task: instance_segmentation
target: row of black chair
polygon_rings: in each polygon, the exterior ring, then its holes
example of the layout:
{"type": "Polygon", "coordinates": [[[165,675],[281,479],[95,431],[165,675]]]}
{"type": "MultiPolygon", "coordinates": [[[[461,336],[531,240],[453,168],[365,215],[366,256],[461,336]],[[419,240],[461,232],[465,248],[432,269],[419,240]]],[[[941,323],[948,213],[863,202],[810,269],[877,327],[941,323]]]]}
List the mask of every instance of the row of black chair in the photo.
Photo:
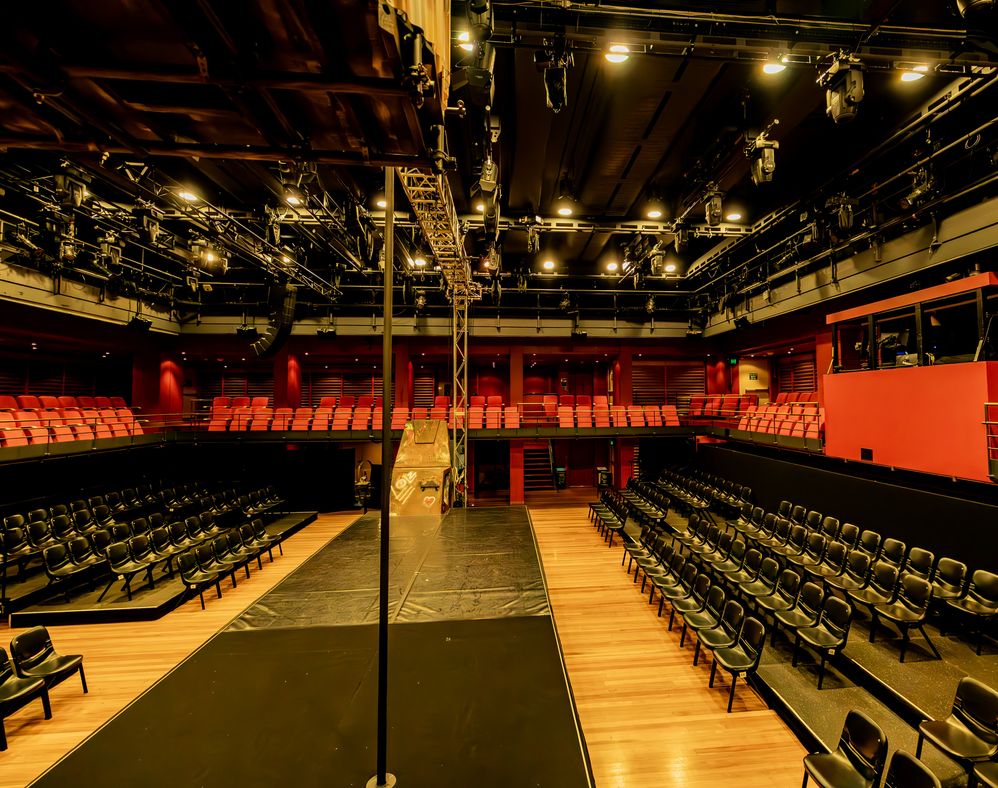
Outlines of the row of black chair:
{"type": "Polygon", "coordinates": [[[48,691],[52,687],[74,674],[79,673],[84,693],[88,692],[82,655],[60,655],[55,652],[46,627],[36,627],[15,635],[10,644],[11,661],[6,650],[0,647],[0,750],[7,750],[7,741],[3,720],[35,699],[41,699],[45,719],[51,719],[52,715],[48,691]]]}

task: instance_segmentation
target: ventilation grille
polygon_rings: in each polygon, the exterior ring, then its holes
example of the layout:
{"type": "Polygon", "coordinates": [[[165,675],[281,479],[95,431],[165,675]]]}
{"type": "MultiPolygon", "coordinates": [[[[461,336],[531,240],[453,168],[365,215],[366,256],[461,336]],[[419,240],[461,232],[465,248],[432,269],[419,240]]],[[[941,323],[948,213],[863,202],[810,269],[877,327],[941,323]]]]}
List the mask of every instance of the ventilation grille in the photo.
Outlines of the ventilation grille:
{"type": "Polygon", "coordinates": [[[665,367],[661,364],[635,364],[632,368],[632,402],[637,405],[660,404],[665,401],[665,367]]]}
{"type": "Polygon", "coordinates": [[[666,391],[668,404],[677,405],[681,398],[706,394],[706,368],[704,363],[686,363],[678,362],[666,365],[666,391]]]}
{"type": "Polygon", "coordinates": [[[790,356],[779,359],[777,366],[777,392],[809,392],[816,391],[817,386],[816,365],[815,357],[813,353],[790,356]]]}
{"type": "Polygon", "coordinates": [[[435,378],[431,375],[424,375],[422,376],[415,376],[413,382],[413,407],[432,407],[435,396],[435,378]]]}

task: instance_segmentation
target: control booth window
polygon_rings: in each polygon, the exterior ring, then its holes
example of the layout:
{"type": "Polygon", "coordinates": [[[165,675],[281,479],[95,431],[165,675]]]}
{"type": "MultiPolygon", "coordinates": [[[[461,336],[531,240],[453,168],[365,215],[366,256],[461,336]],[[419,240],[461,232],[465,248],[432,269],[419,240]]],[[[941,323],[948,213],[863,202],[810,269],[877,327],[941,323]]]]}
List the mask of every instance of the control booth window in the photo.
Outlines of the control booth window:
{"type": "Polygon", "coordinates": [[[968,292],[950,298],[927,302],[923,306],[923,349],[927,362],[935,364],[958,363],[973,361],[977,350],[979,339],[978,305],[975,292],[968,292]]]}
{"type": "Polygon", "coordinates": [[[894,312],[877,315],[874,321],[874,333],[877,368],[885,368],[900,366],[913,366],[918,364],[916,320],[914,307],[894,312]]]}
{"type": "Polygon", "coordinates": [[[836,372],[862,370],[869,369],[869,349],[868,322],[866,318],[844,321],[836,325],[836,372]]]}

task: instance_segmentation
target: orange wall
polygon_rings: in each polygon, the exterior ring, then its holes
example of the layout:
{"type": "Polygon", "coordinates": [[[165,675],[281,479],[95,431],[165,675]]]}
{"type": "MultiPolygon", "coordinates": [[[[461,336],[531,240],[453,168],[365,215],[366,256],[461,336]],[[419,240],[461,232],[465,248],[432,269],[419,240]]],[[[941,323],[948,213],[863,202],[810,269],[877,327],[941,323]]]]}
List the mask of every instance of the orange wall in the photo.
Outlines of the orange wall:
{"type": "Polygon", "coordinates": [[[971,363],[893,369],[826,375],[823,381],[826,422],[825,454],[860,461],[860,448],[873,449],[873,463],[919,471],[988,482],[985,432],[983,424],[984,402],[998,398],[998,362],[990,363],[971,363]]]}

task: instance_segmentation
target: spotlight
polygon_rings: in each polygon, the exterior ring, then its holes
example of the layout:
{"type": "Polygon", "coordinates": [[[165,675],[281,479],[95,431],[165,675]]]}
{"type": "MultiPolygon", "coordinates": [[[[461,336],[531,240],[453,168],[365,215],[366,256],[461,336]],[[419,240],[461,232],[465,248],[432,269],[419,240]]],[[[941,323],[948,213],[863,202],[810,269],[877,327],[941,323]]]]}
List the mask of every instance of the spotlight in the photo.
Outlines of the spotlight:
{"type": "Polygon", "coordinates": [[[611,261],[607,263],[606,268],[607,271],[612,273],[617,271],[620,265],[615,261],[611,261]]]}
{"type": "Polygon", "coordinates": [[[657,208],[651,208],[646,211],[646,217],[649,219],[656,220],[661,218],[663,214],[661,210],[657,208]]]}
{"type": "Polygon", "coordinates": [[[559,194],[554,203],[555,210],[561,217],[569,217],[574,213],[575,207],[575,201],[573,197],[573,192],[571,179],[567,174],[560,179],[559,194]]]}
{"type": "Polygon", "coordinates": [[[863,67],[858,59],[841,51],[829,67],[818,77],[817,84],[826,89],[826,112],[836,124],[848,122],[854,119],[857,113],[859,103],[864,99],[863,67]]]}
{"type": "Polygon", "coordinates": [[[148,331],[152,325],[152,320],[141,315],[135,314],[129,321],[128,326],[134,330],[143,331],[148,331]]]}
{"type": "Polygon", "coordinates": [[[493,15],[490,0],[470,0],[467,8],[470,30],[470,36],[474,41],[483,42],[491,38],[493,31],[493,15]]]}
{"type": "Polygon", "coordinates": [[[458,34],[457,39],[459,43],[458,46],[463,50],[469,52],[473,51],[475,49],[475,45],[470,42],[470,35],[468,31],[463,31],[458,34]]]}
{"type": "Polygon", "coordinates": [[[421,291],[417,291],[414,303],[417,315],[422,314],[426,308],[427,300],[425,294],[421,291]]]}
{"type": "Polygon", "coordinates": [[[583,340],[587,339],[587,332],[583,330],[576,327],[572,329],[571,334],[571,339],[583,340]]]}
{"type": "Polygon", "coordinates": [[[203,240],[197,240],[192,244],[190,255],[191,262],[196,267],[208,273],[217,274],[226,274],[228,266],[228,257],[225,253],[210,246],[203,240]]]}
{"type": "Polygon", "coordinates": [[[929,69],[928,65],[920,65],[922,64],[913,66],[908,69],[902,70],[900,77],[901,82],[912,82],[920,80],[925,76],[929,69]]]}
{"type": "Polygon", "coordinates": [[[55,190],[63,207],[68,208],[79,208],[89,193],[83,175],[70,168],[69,172],[56,174],[54,178],[55,190]]]}
{"type": "Polygon", "coordinates": [[[763,72],[768,75],[773,75],[781,73],[786,69],[786,65],[782,62],[776,61],[771,61],[764,64],[762,68],[763,72]]]}
{"type": "Polygon", "coordinates": [[[615,44],[610,46],[604,56],[607,61],[614,64],[619,64],[625,62],[629,59],[630,49],[625,45],[615,44]]]}
{"type": "Polygon", "coordinates": [[[496,56],[496,50],[492,44],[487,42],[479,45],[477,55],[471,64],[456,72],[452,81],[452,91],[467,87],[467,98],[473,105],[484,108],[490,107],[494,100],[494,71],[496,56]]]}
{"type": "Polygon", "coordinates": [[[779,124],[779,120],[775,119],[772,124],[764,130],[756,137],[749,142],[745,149],[745,154],[751,161],[751,178],[755,185],[772,182],[776,167],[776,151],[779,147],[779,143],[767,137],[772,128],[779,124]]]}
{"type": "Polygon", "coordinates": [[[936,185],[934,177],[928,168],[923,167],[916,170],[912,175],[912,189],[901,201],[901,207],[906,210],[916,206],[930,196],[935,189],[936,185]]]}
{"type": "Polygon", "coordinates": [[[383,210],[387,207],[387,201],[383,193],[378,193],[374,198],[373,202],[376,207],[383,210]]]}
{"type": "Polygon", "coordinates": [[[748,328],[751,324],[749,318],[745,315],[735,318],[734,323],[735,327],[739,329],[744,329],[748,328]]]}
{"type": "Polygon", "coordinates": [[[562,33],[555,36],[549,47],[535,52],[534,57],[535,68],[542,73],[545,85],[547,107],[556,113],[565,107],[568,102],[567,89],[567,69],[575,64],[572,53],[567,50],[566,38],[562,33]]]}
{"type": "Polygon", "coordinates": [[[259,337],[259,332],[256,327],[247,325],[244,324],[236,329],[235,334],[242,339],[254,340],[259,337]]]}
{"type": "Polygon", "coordinates": [[[335,327],[330,326],[328,327],[318,328],[316,332],[317,338],[321,340],[334,340],[337,336],[337,332],[335,327]]]}
{"type": "Polygon", "coordinates": [[[728,213],[725,217],[726,221],[731,222],[735,222],[739,221],[743,218],[741,213],[735,211],[728,213]]]}
{"type": "Polygon", "coordinates": [[[177,191],[177,196],[184,201],[189,203],[193,203],[199,201],[199,196],[192,191],[184,189],[177,191]]]}
{"type": "Polygon", "coordinates": [[[706,223],[710,226],[716,226],[720,225],[723,214],[723,197],[721,193],[716,191],[709,191],[705,199],[705,215],[706,223]]]}
{"type": "Polygon", "coordinates": [[[568,294],[564,294],[560,300],[559,307],[562,312],[567,312],[571,310],[571,302],[570,298],[568,294]]]}
{"type": "Polygon", "coordinates": [[[548,259],[543,262],[543,269],[547,271],[552,271],[555,267],[555,261],[548,259]]]}
{"type": "Polygon", "coordinates": [[[557,212],[560,216],[567,217],[571,216],[574,211],[572,205],[568,201],[563,199],[562,204],[557,207],[557,212]]]}
{"type": "Polygon", "coordinates": [[[995,0],[956,0],[956,4],[959,12],[965,19],[971,22],[981,22],[994,19],[994,14],[996,6],[995,0]]]}
{"type": "Polygon", "coordinates": [[[679,254],[685,251],[689,242],[689,229],[680,225],[675,228],[674,235],[674,247],[677,254],[679,254]]]}
{"type": "Polygon", "coordinates": [[[676,263],[669,263],[665,265],[664,270],[665,272],[670,274],[676,272],[677,268],[676,263]]]}
{"type": "Polygon", "coordinates": [[[483,213],[485,212],[485,205],[483,201],[479,200],[474,204],[474,208],[476,212],[483,213]]]}
{"type": "Polygon", "coordinates": [[[501,194],[501,187],[499,183],[499,167],[490,156],[483,162],[479,182],[479,187],[483,200],[484,225],[486,237],[490,244],[494,244],[498,241],[500,212],[499,203],[499,198],[501,194]]]}
{"type": "Polygon", "coordinates": [[[297,191],[290,190],[285,193],[284,199],[289,205],[296,207],[303,204],[304,201],[302,197],[297,191]]]}
{"type": "Polygon", "coordinates": [[[848,197],[845,193],[828,198],[824,207],[835,217],[836,224],[839,230],[846,231],[853,227],[855,210],[858,205],[857,201],[848,197]]]}
{"type": "Polygon", "coordinates": [[[422,268],[426,266],[426,259],[421,256],[417,256],[411,261],[414,267],[422,268]]]}

